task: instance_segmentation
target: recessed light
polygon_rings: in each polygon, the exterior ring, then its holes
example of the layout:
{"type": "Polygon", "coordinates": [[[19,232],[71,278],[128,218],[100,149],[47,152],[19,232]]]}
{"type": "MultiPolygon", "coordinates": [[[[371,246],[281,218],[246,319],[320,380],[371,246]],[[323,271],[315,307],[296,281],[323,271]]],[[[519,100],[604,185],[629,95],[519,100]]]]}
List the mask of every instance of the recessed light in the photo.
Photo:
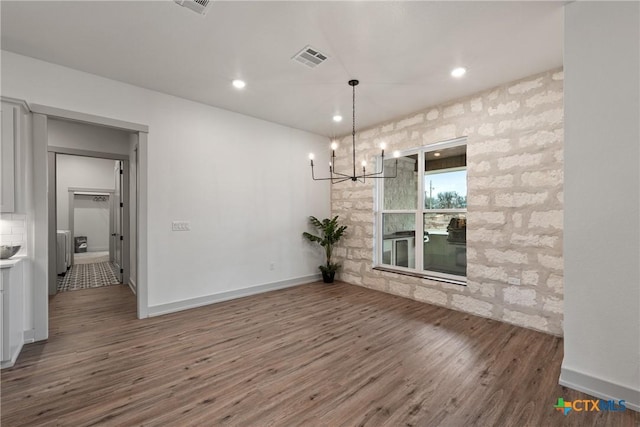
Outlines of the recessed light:
{"type": "Polygon", "coordinates": [[[343,118],[342,117],[341,115],[334,115],[333,117],[333,121],[336,122],[341,122],[343,118]]]}
{"type": "Polygon", "coordinates": [[[466,68],[463,67],[459,67],[452,70],[451,73],[452,76],[458,78],[464,76],[466,72],[466,68]]]}
{"type": "Polygon", "coordinates": [[[434,155],[434,157],[438,157],[442,154],[440,152],[436,152],[432,155],[434,155]]]}
{"type": "Polygon", "coordinates": [[[243,89],[246,85],[246,83],[242,80],[241,80],[235,79],[237,80],[233,80],[232,84],[235,88],[239,89],[243,89]]]}

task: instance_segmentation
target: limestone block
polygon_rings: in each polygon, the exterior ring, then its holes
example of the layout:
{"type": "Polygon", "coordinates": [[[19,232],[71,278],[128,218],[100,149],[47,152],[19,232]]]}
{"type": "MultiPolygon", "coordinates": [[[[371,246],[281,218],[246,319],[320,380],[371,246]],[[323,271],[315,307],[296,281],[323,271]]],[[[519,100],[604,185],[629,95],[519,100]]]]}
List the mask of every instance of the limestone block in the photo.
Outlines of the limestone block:
{"type": "Polygon", "coordinates": [[[494,139],[488,140],[481,142],[476,142],[468,144],[467,149],[467,156],[474,156],[479,154],[492,153],[505,153],[511,151],[512,147],[509,139],[502,138],[504,139],[494,139]]]}
{"type": "Polygon", "coordinates": [[[548,194],[545,190],[544,192],[532,193],[500,193],[495,196],[495,205],[503,207],[521,207],[529,205],[537,205],[542,204],[548,199],[548,194]]]}
{"type": "Polygon", "coordinates": [[[470,296],[460,295],[452,295],[452,306],[466,312],[486,317],[490,317],[492,313],[493,305],[488,302],[477,299],[470,296]]]}
{"type": "Polygon", "coordinates": [[[520,287],[514,286],[510,286],[503,289],[504,302],[507,304],[519,305],[524,306],[532,306],[536,305],[536,294],[535,290],[531,289],[525,289],[520,287]]]}
{"type": "Polygon", "coordinates": [[[475,195],[469,194],[467,198],[467,203],[469,208],[475,207],[479,207],[488,206],[489,204],[489,196],[487,195],[475,195]]]}
{"type": "Polygon", "coordinates": [[[392,131],[394,128],[394,123],[389,123],[383,126],[382,125],[381,131],[384,133],[392,131]]]}
{"type": "Polygon", "coordinates": [[[533,133],[522,136],[519,140],[519,145],[522,147],[536,146],[541,147],[561,143],[563,139],[563,134],[562,130],[548,131],[550,130],[539,130],[533,133]]]}
{"type": "MultiPolygon", "coordinates": [[[[376,137],[380,134],[380,128],[376,127],[365,130],[359,132],[359,139],[362,140],[368,139],[376,137]]],[[[357,147],[360,147],[359,143],[357,147]]]]}
{"type": "Polygon", "coordinates": [[[563,260],[562,256],[545,255],[541,253],[542,254],[538,254],[538,260],[541,265],[547,268],[559,271],[563,271],[563,260]]]}
{"type": "Polygon", "coordinates": [[[512,125],[514,129],[519,129],[519,130],[536,128],[536,127],[544,125],[558,125],[563,122],[564,112],[563,108],[557,108],[552,110],[548,110],[536,115],[526,115],[513,121],[512,125]]]}
{"type": "Polygon", "coordinates": [[[490,283],[471,281],[471,280],[467,282],[467,286],[469,290],[473,295],[478,293],[482,296],[486,298],[495,298],[495,285],[490,283]]]}
{"type": "Polygon", "coordinates": [[[362,285],[362,276],[356,274],[356,275],[342,271],[338,273],[339,280],[350,284],[361,285],[362,285]]]}
{"type": "Polygon", "coordinates": [[[481,173],[489,171],[491,168],[491,163],[487,161],[482,161],[477,163],[471,162],[469,162],[467,168],[468,168],[468,172],[472,172],[481,173]]]}
{"type": "Polygon", "coordinates": [[[543,310],[549,312],[561,314],[563,313],[563,299],[558,297],[549,296],[543,299],[543,310]]]}
{"type": "Polygon", "coordinates": [[[495,230],[482,228],[477,229],[469,228],[467,231],[467,243],[487,244],[496,245],[505,242],[505,236],[495,230]]]}
{"type": "Polygon", "coordinates": [[[522,271],[521,277],[522,285],[529,286],[536,286],[538,283],[539,279],[539,275],[537,271],[533,270],[524,270],[526,271],[522,271]]]}
{"type": "Polygon", "coordinates": [[[465,111],[464,110],[464,105],[461,103],[457,103],[452,105],[451,105],[444,108],[443,113],[443,118],[448,118],[463,115],[465,111]]]}
{"type": "Polygon", "coordinates": [[[423,143],[428,144],[439,142],[444,140],[453,139],[457,136],[456,133],[456,127],[453,123],[448,125],[446,125],[435,127],[437,128],[427,130],[423,135],[423,143]]]}
{"type": "MultiPolygon", "coordinates": [[[[467,217],[469,222],[480,223],[497,224],[501,224],[501,225],[505,223],[505,213],[498,211],[496,212],[468,212],[467,217]]],[[[467,230],[468,233],[471,230],[467,230]]]]}
{"type": "Polygon", "coordinates": [[[476,177],[468,181],[468,187],[474,189],[489,189],[491,190],[501,188],[508,188],[513,187],[514,183],[514,176],[510,174],[505,175],[497,175],[481,177],[476,177]]]}
{"type": "Polygon", "coordinates": [[[548,325],[547,321],[544,317],[537,315],[532,315],[510,310],[508,309],[504,309],[503,320],[510,323],[525,327],[547,332],[548,330],[548,325]]]}
{"type": "Polygon", "coordinates": [[[477,97],[470,100],[470,108],[472,112],[477,112],[482,111],[483,107],[482,99],[481,97],[477,97]]]}
{"type": "Polygon", "coordinates": [[[507,282],[508,276],[504,268],[505,267],[491,267],[479,264],[468,264],[467,271],[468,277],[474,280],[481,278],[489,279],[502,282],[507,282]]]}
{"type": "Polygon", "coordinates": [[[424,114],[420,113],[408,118],[399,121],[396,125],[396,130],[402,129],[411,126],[419,124],[424,122],[424,114]]]}
{"type": "Polygon", "coordinates": [[[526,100],[526,106],[532,108],[539,106],[539,105],[553,103],[563,100],[563,93],[556,91],[545,91],[547,92],[537,94],[526,100]]]}
{"type": "Polygon", "coordinates": [[[553,236],[533,234],[519,234],[515,233],[511,235],[510,242],[511,244],[524,247],[543,247],[552,248],[556,246],[560,240],[558,236],[553,236]]]}
{"type": "Polygon", "coordinates": [[[389,291],[394,294],[401,296],[408,297],[411,295],[412,286],[406,283],[402,283],[396,280],[388,282],[389,291]]]}
{"type": "Polygon", "coordinates": [[[520,107],[520,103],[515,100],[508,102],[499,104],[495,107],[489,107],[487,111],[490,116],[499,115],[512,114],[516,112],[520,107]]]}
{"type": "Polygon", "coordinates": [[[478,129],[478,134],[484,136],[494,136],[495,134],[495,128],[493,124],[491,123],[483,123],[478,129]]]}
{"type": "Polygon", "coordinates": [[[422,286],[416,286],[414,293],[414,298],[418,301],[430,303],[439,305],[446,306],[448,297],[446,293],[439,290],[434,289],[422,286]]]}
{"type": "Polygon", "coordinates": [[[428,121],[432,121],[438,119],[439,115],[439,110],[437,109],[432,109],[426,114],[426,118],[428,121]]]}
{"type": "Polygon", "coordinates": [[[508,88],[508,92],[513,95],[525,93],[537,88],[542,87],[543,83],[543,77],[539,77],[532,80],[528,80],[520,82],[508,88]]]}
{"type": "Polygon", "coordinates": [[[497,264],[511,263],[516,264],[528,264],[528,259],[527,254],[513,250],[486,249],[484,252],[485,256],[489,262],[497,264]]]}
{"type": "Polygon", "coordinates": [[[564,73],[563,71],[559,71],[552,74],[552,79],[556,81],[560,80],[564,80],[564,73]]]}
{"type": "Polygon", "coordinates": [[[549,277],[546,282],[547,286],[553,290],[557,293],[562,293],[563,291],[563,278],[561,275],[555,274],[550,274],[549,277]]]}
{"type": "Polygon", "coordinates": [[[563,229],[563,210],[550,210],[548,211],[540,211],[532,212],[529,222],[529,227],[532,228],[537,227],[542,228],[546,228],[563,229]]]}
{"type": "Polygon", "coordinates": [[[520,169],[538,165],[541,163],[543,153],[525,153],[525,154],[521,154],[503,157],[498,159],[498,168],[501,170],[505,170],[514,168],[518,168],[520,169]]]}
{"type": "Polygon", "coordinates": [[[538,171],[524,172],[521,176],[521,180],[524,186],[538,187],[554,187],[563,184],[563,170],[549,170],[547,171],[538,171]]]}

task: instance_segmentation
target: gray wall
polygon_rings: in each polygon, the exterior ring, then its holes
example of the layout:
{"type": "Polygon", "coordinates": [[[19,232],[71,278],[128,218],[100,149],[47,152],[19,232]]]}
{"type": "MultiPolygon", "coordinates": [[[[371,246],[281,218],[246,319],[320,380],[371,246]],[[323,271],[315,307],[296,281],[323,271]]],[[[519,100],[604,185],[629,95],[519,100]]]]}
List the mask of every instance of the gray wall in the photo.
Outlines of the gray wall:
{"type": "Polygon", "coordinates": [[[113,189],[115,180],[114,175],[114,160],[101,159],[68,155],[57,155],[56,181],[57,193],[57,229],[70,230],[69,217],[69,206],[68,191],[69,187],[76,188],[113,189]]]}
{"type": "Polygon", "coordinates": [[[95,196],[89,195],[75,195],[74,200],[74,236],[87,236],[87,252],[105,251],[109,251],[110,225],[110,213],[108,196],[104,199],[95,200],[95,196]]]}
{"type": "Polygon", "coordinates": [[[640,246],[639,101],[640,6],[638,2],[574,2],[565,7],[565,227],[564,233],[565,283],[565,355],[562,368],[561,383],[599,396],[626,400],[628,405],[639,409],[640,401],[640,246]]]}

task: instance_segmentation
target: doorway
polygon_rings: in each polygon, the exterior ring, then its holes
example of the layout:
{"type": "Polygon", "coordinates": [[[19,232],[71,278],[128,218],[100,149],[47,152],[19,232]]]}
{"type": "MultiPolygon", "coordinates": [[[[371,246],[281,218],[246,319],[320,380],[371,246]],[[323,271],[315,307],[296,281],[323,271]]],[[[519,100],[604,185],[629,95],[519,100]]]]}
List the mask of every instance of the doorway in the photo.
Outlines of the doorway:
{"type": "Polygon", "coordinates": [[[126,218],[128,211],[127,161],[96,153],[94,156],[71,154],[58,147],[56,152],[49,153],[54,157],[56,200],[56,286],[50,286],[50,296],[60,292],[103,287],[125,283],[125,273],[129,268],[128,252],[124,242],[130,241],[126,218]]]}
{"type": "MultiPolygon", "coordinates": [[[[133,202],[140,204],[135,214],[139,225],[136,231],[138,244],[136,248],[131,248],[132,260],[136,269],[134,285],[129,279],[129,285],[134,292],[137,302],[137,316],[142,319],[148,317],[147,280],[148,276],[147,257],[147,178],[148,150],[147,140],[149,129],[146,125],[38,104],[30,104],[32,128],[34,174],[33,178],[34,192],[34,269],[33,309],[34,340],[38,341],[47,339],[49,330],[49,291],[55,284],[56,279],[55,266],[56,223],[55,200],[55,153],[110,158],[117,151],[96,142],[95,138],[88,137],[74,144],[62,144],[52,143],[50,136],[52,124],[57,121],[66,121],[95,128],[103,128],[123,131],[128,135],[131,145],[137,146],[138,152],[135,177],[139,177],[133,202]]],[[[129,153],[114,158],[125,161],[124,170],[130,170],[129,153]]],[[[129,242],[124,241],[123,259],[128,260],[129,242]]],[[[127,230],[129,218],[124,214],[123,225],[127,230]]],[[[124,174],[124,179],[128,180],[128,174],[124,174]]]]}

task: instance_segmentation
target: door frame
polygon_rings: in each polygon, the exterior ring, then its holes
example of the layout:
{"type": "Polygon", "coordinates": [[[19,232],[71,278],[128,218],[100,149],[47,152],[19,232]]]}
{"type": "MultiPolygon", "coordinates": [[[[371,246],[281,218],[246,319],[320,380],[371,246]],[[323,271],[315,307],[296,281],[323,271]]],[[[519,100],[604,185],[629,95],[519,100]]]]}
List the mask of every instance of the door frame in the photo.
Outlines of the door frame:
{"type": "MultiPolygon", "coordinates": [[[[48,285],[49,291],[49,295],[55,295],[57,286],[57,277],[55,273],[56,249],[57,213],[57,201],[56,170],[57,166],[56,155],[72,155],[82,157],[86,157],[122,161],[123,165],[123,188],[121,190],[123,202],[129,200],[129,156],[126,155],[85,150],[72,149],[64,147],[48,146],[48,150],[50,158],[50,164],[52,156],[54,166],[50,172],[48,183],[49,198],[51,202],[48,209],[48,214],[53,227],[49,227],[49,266],[54,269],[49,271],[48,285]]],[[[130,246],[129,211],[129,203],[125,202],[122,221],[123,238],[122,259],[122,282],[126,284],[130,268],[130,257],[129,250],[130,246]]],[[[69,214],[71,219],[71,211],[69,214]]]]}
{"type": "MultiPolygon", "coordinates": [[[[147,283],[148,275],[147,239],[148,209],[147,199],[148,177],[148,126],[130,122],[37,104],[29,104],[32,115],[32,128],[34,175],[34,284],[33,310],[34,314],[34,339],[38,341],[48,339],[48,289],[50,277],[55,277],[55,250],[51,252],[51,245],[55,243],[56,224],[55,219],[55,189],[51,192],[51,185],[55,185],[55,153],[49,153],[47,123],[49,118],[75,121],[91,125],[104,126],[126,131],[137,135],[138,147],[139,190],[137,197],[139,204],[138,223],[137,270],[138,280],[136,284],[137,317],[141,319],[149,316],[147,283]]],[[[77,155],[97,154],[86,150],[75,150],[77,155]]],[[[127,229],[129,226],[129,218],[127,218],[127,229]]],[[[112,153],[100,153],[112,156],[112,153]]]]}

